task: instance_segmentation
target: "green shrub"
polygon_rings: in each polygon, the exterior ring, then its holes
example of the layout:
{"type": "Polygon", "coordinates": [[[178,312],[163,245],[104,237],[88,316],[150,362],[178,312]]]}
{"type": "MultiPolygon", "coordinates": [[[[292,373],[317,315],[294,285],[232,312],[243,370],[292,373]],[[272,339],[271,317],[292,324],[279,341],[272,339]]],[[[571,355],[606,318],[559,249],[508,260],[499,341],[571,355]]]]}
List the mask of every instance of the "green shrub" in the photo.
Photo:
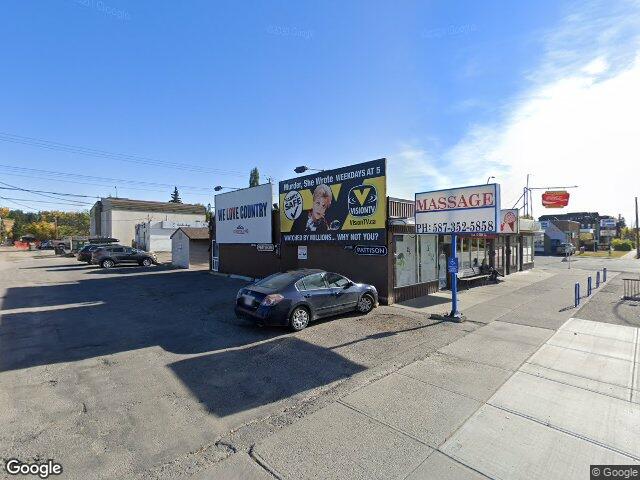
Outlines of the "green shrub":
{"type": "Polygon", "coordinates": [[[633,248],[633,244],[631,240],[613,239],[611,243],[611,244],[616,251],[631,251],[633,248]]]}

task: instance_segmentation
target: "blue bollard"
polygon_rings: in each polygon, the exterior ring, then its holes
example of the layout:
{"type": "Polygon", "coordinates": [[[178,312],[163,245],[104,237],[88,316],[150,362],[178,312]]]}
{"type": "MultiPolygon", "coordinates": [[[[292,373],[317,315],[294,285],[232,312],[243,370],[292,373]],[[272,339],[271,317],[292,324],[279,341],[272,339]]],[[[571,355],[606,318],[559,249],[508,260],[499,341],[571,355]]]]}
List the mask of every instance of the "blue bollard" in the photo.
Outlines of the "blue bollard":
{"type": "Polygon", "coordinates": [[[606,282],[607,280],[607,269],[605,268],[603,268],[603,282],[606,282]]]}
{"type": "Polygon", "coordinates": [[[592,277],[590,276],[588,277],[587,288],[587,296],[590,296],[592,292],[592,277]]]}
{"type": "Polygon", "coordinates": [[[596,288],[599,288],[600,284],[600,272],[598,271],[596,275],[596,288]]]}
{"type": "Polygon", "coordinates": [[[579,283],[575,283],[575,307],[578,307],[580,303],[580,285],[579,283]]]}

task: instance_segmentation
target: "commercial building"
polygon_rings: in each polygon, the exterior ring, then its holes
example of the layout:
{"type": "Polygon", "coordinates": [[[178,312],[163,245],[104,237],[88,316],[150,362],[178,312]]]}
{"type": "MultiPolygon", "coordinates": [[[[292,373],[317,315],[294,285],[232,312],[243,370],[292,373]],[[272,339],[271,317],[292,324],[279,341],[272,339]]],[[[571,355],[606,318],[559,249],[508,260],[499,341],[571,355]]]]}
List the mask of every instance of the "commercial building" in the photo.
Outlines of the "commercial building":
{"type": "MultiPolygon", "coordinates": [[[[256,278],[277,272],[301,268],[320,268],[342,274],[354,281],[373,284],[377,288],[381,303],[391,304],[429,294],[448,287],[447,260],[452,251],[451,235],[417,233],[414,217],[415,200],[386,197],[384,163],[376,161],[310,176],[301,177],[280,183],[279,208],[271,213],[264,209],[247,207],[266,203],[271,197],[270,190],[245,189],[225,195],[221,203],[216,197],[216,242],[213,246],[213,271],[256,278]]],[[[473,234],[459,235],[456,247],[460,265],[460,276],[473,276],[483,262],[496,268],[504,275],[531,268],[534,263],[534,234],[541,232],[540,223],[517,218],[517,210],[505,222],[505,233],[478,235],[473,234]]]]}
{"type": "MultiPolygon", "coordinates": [[[[556,222],[563,221],[570,221],[579,223],[579,235],[577,238],[576,248],[583,247],[589,250],[604,249],[608,249],[612,239],[616,237],[618,233],[618,222],[614,217],[607,215],[601,215],[597,212],[574,212],[562,214],[545,215],[539,216],[539,221],[544,222],[553,222],[557,225],[563,225],[556,222]]],[[[573,243],[573,238],[567,241],[573,243]]]]}
{"type": "Polygon", "coordinates": [[[209,229],[206,227],[180,227],[170,236],[172,257],[172,264],[178,267],[185,268],[197,268],[204,269],[209,267],[209,229]]]}
{"type": "Polygon", "coordinates": [[[206,222],[206,210],[204,206],[178,203],[147,201],[107,197],[96,202],[90,211],[90,236],[95,237],[110,237],[117,238],[124,245],[133,245],[136,232],[135,225],[145,222],[152,222],[167,221],[190,224],[197,221],[206,222]]]}
{"type": "Polygon", "coordinates": [[[577,250],[580,246],[581,224],[575,221],[567,220],[547,220],[541,219],[540,224],[544,233],[544,237],[541,243],[536,244],[536,250],[538,254],[550,255],[561,254],[565,253],[558,249],[562,243],[572,243],[577,250]]]}
{"type": "Polygon", "coordinates": [[[154,222],[152,221],[141,223],[135,225],[135,237],[134,239],[135,247],[146,251],[161,252],[172,252],[172,247],[171,236],[178,228],[183,227],[202,228],[207,227],[207,223],[203,221],[185,222],[179,222],[163,220],[154,222]]]}

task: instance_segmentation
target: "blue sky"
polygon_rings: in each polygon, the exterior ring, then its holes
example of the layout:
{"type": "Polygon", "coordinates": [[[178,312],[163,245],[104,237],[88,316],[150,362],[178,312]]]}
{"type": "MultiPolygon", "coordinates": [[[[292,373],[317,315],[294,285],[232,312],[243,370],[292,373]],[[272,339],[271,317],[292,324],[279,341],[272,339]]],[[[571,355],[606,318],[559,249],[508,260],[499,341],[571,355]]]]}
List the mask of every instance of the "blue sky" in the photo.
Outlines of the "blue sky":
{"type": "MultiPolygon", "coordinates": [[[[382,157],[389,157],[389,194],[408,197],[415,191],[485,182],[488,175],[495,175],[505,191],[503,207],[516,199],[527,172],[544,184],[580,184],[572,208],[599,209],[608,214],[626,213],[627,197],[604,204],[593,201],[599,177],[579,178],[573,174],[584,161],[581,151],[562,156],[568,167],[549,174],[561,159],[549,159],[549,152],[539,152],[550,164],[528,157],[538,144],[557,152],[557,143],[576,145],[576,130],[549,141],[558,131],[542,132],[539,127],[574,110],[572,102],[600,105],[620,89],[606,84],[637,70],[638,3],[634,2],[371,2],[169,2],[98,0],[55,0],[35,2],[4,1],[0,37],[2,69],[0,132],[198,167],[190,169],[140,165],[0,140],[0,181],[26,188],[97,195],[115,194],[114,182],[21,170],[25,168],[157,184],[117,184],[119,197],[168,200],[172,184],[180,185],[184,202],[213,202],[207,190],[216,185],[246,186],[250,169],[257,165],[263,177],[290,178],[296,165],[329,168],[382,157]]],[[[627,108],[637,101],[638,93],[631,91],[619,108],[627,108]]],[[[10,192],[14,198],[47,200],[24,192],[10,192]]],[[[585,126],[601,133],[600,124],[585,126]]],[[[627,140],[635,138],[635,130],[624,135],[627,140]]]]}

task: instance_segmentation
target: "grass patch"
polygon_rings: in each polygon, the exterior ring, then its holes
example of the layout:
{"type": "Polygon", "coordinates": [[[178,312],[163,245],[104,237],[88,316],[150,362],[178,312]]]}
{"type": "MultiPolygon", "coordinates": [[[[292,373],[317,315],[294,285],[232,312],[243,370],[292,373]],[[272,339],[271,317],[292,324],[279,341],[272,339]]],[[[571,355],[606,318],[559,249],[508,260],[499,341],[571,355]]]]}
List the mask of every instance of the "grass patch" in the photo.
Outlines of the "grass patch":
{"type": "Polygon", "coordinates": [[[623,256],[627,254],[627,251],[612,251],[610,255],[608,251],[599,251],[595,252],[591,251],[586,251],[582,253],[577,252],[576,255],[580,257],[584,257],[607,258],[618,258],[623,256]]]}

